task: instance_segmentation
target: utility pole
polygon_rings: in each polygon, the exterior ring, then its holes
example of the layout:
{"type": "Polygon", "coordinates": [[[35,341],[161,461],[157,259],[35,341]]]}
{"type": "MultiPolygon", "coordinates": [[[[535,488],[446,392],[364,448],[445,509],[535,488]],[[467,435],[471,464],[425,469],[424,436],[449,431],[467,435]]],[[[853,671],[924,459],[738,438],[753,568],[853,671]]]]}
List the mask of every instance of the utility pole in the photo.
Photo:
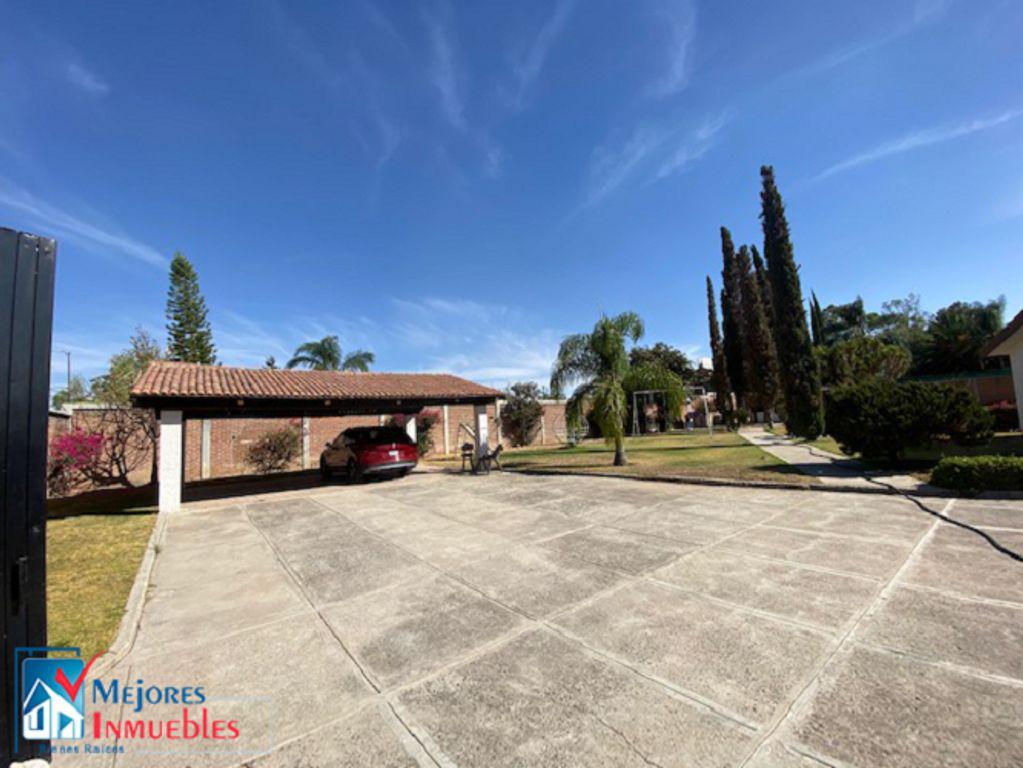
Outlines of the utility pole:
{"type": "Polygon", "coordinates": [[[71,380],[72,376],[71,357],[71,351],[64,351],[66,358],[66,376],[67,380],[66,387],[66,391],[69,399],[71,392],[71,380]]]}

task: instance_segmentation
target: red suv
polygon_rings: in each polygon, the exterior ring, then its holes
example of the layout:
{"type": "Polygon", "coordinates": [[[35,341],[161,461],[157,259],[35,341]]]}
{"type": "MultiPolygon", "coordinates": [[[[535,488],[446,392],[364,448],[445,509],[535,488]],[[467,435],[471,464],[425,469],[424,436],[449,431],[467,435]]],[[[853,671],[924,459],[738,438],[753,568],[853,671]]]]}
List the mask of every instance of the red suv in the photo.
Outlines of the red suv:
{"type": "Polygon", "coordinates": [[[324,479],[328,479],[335,473],[343,474],[349,479],[359,479],[365,476],[388,477],[402,477],[416,467],[418,456],[417,446],[404,430],[394,427],[356,427],[345,430],[326,446],[320,457],[320,470],[324,479]]]}

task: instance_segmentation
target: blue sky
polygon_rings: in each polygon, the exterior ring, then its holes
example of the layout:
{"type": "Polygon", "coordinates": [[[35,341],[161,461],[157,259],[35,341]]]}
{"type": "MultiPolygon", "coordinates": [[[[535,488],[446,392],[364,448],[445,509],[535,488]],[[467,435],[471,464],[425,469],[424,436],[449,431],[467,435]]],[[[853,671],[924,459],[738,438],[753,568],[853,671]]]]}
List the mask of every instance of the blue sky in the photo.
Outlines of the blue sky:
{"type": "Polygon", "coordinates": [[[396,2],[78,3],[37,1],[0,4],[8,34],[0,54],[0,224],[59,238],[53,379],[63,381],[63,350],[71,350],[76,370],[96,376],[139,324],[163,336],[167,263],[175,248],[187,253],[198,268],[222,362],[258,366],[270,354],[282,362],[300,341],[337,332],[345,349],[371,348],[383,370],[447,370],[494,384],[545,377],[561,336],[590,328],[600,311],[637,310],[647,322],[647,342],[667,341],[696,356],[707,354],[704,275],[720,275],[719,225],[730,226],[737,242],[759,242],[758,166],[772,163],[785,198],[804,287],[828,304],[863,296],[869,306],[916,291],[930,311],[956,300],[986,300],[1004,293],[1010,315],[1023,306],[1023,5],[1013,0],[869,2],[538,2],[494,3],[396,2]]]}

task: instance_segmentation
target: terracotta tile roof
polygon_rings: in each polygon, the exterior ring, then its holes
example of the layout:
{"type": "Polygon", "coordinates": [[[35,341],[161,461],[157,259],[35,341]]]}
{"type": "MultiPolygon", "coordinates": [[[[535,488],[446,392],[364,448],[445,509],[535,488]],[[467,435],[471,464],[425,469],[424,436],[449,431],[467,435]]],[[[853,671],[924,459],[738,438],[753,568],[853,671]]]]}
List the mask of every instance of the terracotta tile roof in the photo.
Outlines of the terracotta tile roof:
{"type": "Polygon", "coordinates": [[[252,369],[163,361],[154,361],[136,382],[131,393],[133,398],[216,398],[313,400],[330,399],[457,399],[501,396],[501,392],[449,374],[421,373],[342,372],[324,371],[252,369]]]}

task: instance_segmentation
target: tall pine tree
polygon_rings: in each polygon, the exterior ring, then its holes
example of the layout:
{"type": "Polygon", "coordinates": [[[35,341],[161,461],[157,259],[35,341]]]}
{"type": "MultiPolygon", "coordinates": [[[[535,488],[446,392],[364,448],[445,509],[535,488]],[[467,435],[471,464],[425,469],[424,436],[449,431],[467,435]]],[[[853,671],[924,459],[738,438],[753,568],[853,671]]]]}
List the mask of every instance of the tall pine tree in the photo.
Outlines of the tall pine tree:
{"type": "Polygon", "coordinates": [[[176,252],[170,265],[170,283],[166,310],[168,339],[167,346],[167,357],[171,360],[207,364],[212,364],[217,361],[205,302],[200,291],[196,272],[190,261],[181,252],[176,252]]]}
{"type": "Polygon", "coordinates": [[[792,433],[813,440],[823,433],[823,399],[819,371],[809,332],[804,308],[800,281],[781,195],[776,186],[772,166],[762,166],[761,217],[764,236],[764,254],[767,264],[774,314],[774,334],[786,409],[786,424],[792,433]]]}
{"type": "Polygon", "coordinates": [[[751,263],[749,249],[744,244],[736,254],[736,267],[741,279],[741,292],[743,335],[745,346],[744,358],[747,364],[744,368],[747,387],[747,394],[751,407],[764,411],[769,421],[779,392],[778,369],[774,345],[756,273],[751,263]]]}
{"type": "Polygon", "coordinates": [[[740,403],[744,400],[747,390],[744,373],[744,351],[743,328],[741,318],[741,289],[735,262],[735,250],[730,231],[725,227],[720,227],[723,257],[721,304],[724,355],[731,387],[740,403]]]}
{"type": "Polygon", "coordinates": [[[711,386],[716,394],[718,410],[722,412],[730,411],[730,396],[731,390],[717,315],[713,283],[709,275],[706,277],[710,344],[712,355],[712,369],[711,386]]]}

